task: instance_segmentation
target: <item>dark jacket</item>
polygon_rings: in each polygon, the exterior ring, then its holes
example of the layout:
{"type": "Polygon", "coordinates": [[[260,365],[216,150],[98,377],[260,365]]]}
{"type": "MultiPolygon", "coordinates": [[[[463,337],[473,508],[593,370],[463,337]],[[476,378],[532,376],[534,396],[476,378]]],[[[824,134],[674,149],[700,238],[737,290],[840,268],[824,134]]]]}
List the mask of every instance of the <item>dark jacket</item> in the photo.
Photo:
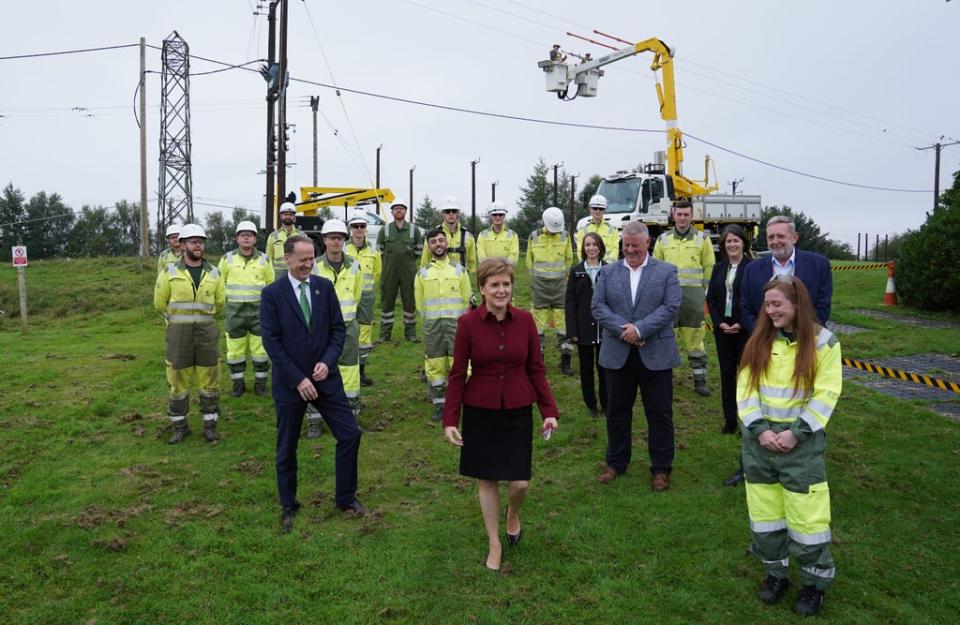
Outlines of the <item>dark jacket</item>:
{"type": "MultiPolygon", "coordinates": [[[[599,344],[599,329],[591,311],[591,303],[593,292],[593,286],[589,275],[585,269],[585,262],[581,262],[571,269],[566,286],[565,301],[565,311],[566,333],[568,338],[576,337],[579,344],[599,344]]],[[[608,264],[601,260],[601,266],[608,264]]]]}
{"type": "MultiPolygon", "coordinates": [[[[832,274],[829,260],[821,254],[796,249],[795,266],[794,275],[801,280],[808,291],[819,323],[825,325],[830,316],[832,295],[832,274]]],[[[759,259],[746,268],[741,289],[742,319],[741,324],[751,333],[763,303],[763,287],[773,276],[772,258],[767,257],[759,259]]]]}
{"type": "Polygon", "coordinates": [[[741,259],[733,284],[732,313],[730,317],[724,317],[726,301],[726,275],[730,265],[729,260],[725,257],[714,265],[706,296],[706,301],[714,328],[718,328],[720,322],[735,323],[743,324],[742,315],[741,286],[747,265],[754,260],[745,256],[741,259]]]}
{"type": "Polygon", "coordinates": [[[308,329],[299,303],[286,275],[263,289],[260,306],[260,317],[263,345],[273,364],[272,396],[276,402],[302,401],[296,387],[305,378],[311,378],[315,364],[324,362],[329,370],[328,378],[313,384],[321,396],[329,396],[339,388],[342,393],[342,382],[337,363],[344,345],[346,331],[339,303],[332,282],[322,277],[310,276],[312,323],[308,329]]]}

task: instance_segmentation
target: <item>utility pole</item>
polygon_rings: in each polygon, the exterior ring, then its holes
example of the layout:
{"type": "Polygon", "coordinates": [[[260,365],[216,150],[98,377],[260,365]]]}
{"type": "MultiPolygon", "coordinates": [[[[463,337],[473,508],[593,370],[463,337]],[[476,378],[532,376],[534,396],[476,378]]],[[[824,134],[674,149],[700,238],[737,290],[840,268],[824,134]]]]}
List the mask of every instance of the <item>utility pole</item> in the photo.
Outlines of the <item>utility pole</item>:
{"type": "Polygon", "coordinates": [[[562,162],[553,165],[554,181],[553,205],[559,208],[559,202],[558,195],[559,191],[558,178],[558,172],[559,168],[563,166],[564,162],[562,162]]]}
{"type": "Polygon", "coordinates": [[[286,195],[286,167],[287,133],[286,94],[288,66],[287,52],[288,48],[287,42],[288,34],[288,0],[280,0],[280,31],[279,54],[279,82],[278,119],[277,192],[277,196],[280,201],[285,201],[286,195]]]}
{"type": "Polygon", "coordinates": [[[149,223],[147,195],[147,169],[146,160],[147,156],[146,143],[146,105],[145,84],[146,64],[145,37],[140,37],[140,98],[139,102],[140,132],[140,219],[141,257],[144,261],[149,258],[149,223]]]}
{"type": "MultiPolygon", "coordinates": [[[[271,233],[275,227],[275,185],[276,141],[275,104],[276,94],[272,90],[268,79],[266,103],[267,107],[266,165],[265,218],[265,229],[271,233]]],[[[270,0],[268,15],[268,46],[267,69],[271,69],[276,62],[276,10],[279,0],[270,0]]],[[[279,81],[277,86],[279,90],[279,81]]]]}
{"type": "Polygon", "coordinates": [[[570,206],[569,210],[570,216],[570,225],[569,227],[571,243],[572,244],[574,253],[576,253],[576,243],[575,238],[576,228],[575,205],[575,183],[576,179],[579,175],[579,173],[570,176],[570,206]]]}
{"type": "Polygon", "coordinates": [[[413,165],[409,170],[409,193],[408,200],[409,204],[408,208],[411,216],[410,221],[412,222],[415,217],[414,186],[413,182],[416,165],[413,165]]]}
{"type": "Polygon", "coordinates": [[[375,185],[378,190],[380,187],[381,176],[380,175],[380,156],[383,145],[384,144],[380,144],[376,149],[376,176],[375,185]]]}
{"type": "Polygon", "coordinates": [[[943,144],[937,142],[929,146],[915,148],[919,150],[935,149],[934,188],[934,208],[935,210],[939,205],[940,156],[942,148],[954,145],[960,144],[960,141],[954,141],[949,143],[943,144]]]}
{"type": "Polygon", "coordinates": [[[731,193],[732,195],[736,195],[737,190],[738,186],[742,185],[743,179],[741,178],[729,182],[728,184],[730,184],[732,188],[732,192],[731,193]]]}
{"type": "Polygon", "coordinates": [[[477,229],[476,206],[476,166],[480,159],[479,157],[470,162],[471,168],[471,204],[472,226],[472,231],[476,237],[477,229]]]}
{"type": "Polygon", "coordinates": [[[312,183],[315,188],[318,183],[318,134],[317,117],[319,102],[319,96],[310,96],[310,102],[312,113],[313,135],[313,176],[312,183]]]}
{"type": "Polygon", "coordinates": [[[499,183],[499,180],[491,182],[491,202],[495,202],[496,200],[496,188],[499,183]]]}

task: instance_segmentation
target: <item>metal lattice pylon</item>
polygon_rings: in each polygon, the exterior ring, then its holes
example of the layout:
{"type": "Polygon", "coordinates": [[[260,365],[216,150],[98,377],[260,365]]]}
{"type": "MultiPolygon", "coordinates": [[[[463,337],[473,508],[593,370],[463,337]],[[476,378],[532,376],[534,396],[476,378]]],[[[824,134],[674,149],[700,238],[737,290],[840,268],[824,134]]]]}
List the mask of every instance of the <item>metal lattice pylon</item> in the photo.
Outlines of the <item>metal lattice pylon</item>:
{"type": "Polygon", "coordinates": [[[173,223],[192,223],[194,218],[192,191],[190,123],[189,90],[189,46],[175,30],[162,44],[162,71],[159,192],[157,207],[158,241],[163,241],[166,226],[173,223]]]}

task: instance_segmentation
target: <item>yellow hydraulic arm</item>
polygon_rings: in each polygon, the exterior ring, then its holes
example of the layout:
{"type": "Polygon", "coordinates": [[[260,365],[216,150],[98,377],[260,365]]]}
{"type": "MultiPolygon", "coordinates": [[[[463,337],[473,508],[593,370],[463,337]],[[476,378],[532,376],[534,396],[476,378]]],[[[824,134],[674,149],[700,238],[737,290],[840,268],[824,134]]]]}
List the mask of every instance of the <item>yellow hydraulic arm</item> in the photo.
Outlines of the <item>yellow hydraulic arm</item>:
{"type": "Polygon", "coordinates": [[[389,188],[374,189],[370,188],[338,187],[301,187],[301,201],[297,206],[298,211],[306,215],[316,215],[317,211],[324,208],[350,207],[375,201],[381,204],[389,204],[396,198],[389,188]]]}

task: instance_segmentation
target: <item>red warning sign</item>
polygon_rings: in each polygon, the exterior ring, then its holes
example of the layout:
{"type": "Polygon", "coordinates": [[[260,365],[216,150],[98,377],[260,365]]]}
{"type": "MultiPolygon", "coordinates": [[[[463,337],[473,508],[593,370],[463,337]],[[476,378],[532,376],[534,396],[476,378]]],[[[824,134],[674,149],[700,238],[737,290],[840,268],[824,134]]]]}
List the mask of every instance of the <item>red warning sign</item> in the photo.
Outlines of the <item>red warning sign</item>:
{"type": "Polygon", "coordinates": [[[20,266],[28,266],[27,250],[26,246],[12,246],[12,254],[13,266],[17,267],[20,266]]]}

